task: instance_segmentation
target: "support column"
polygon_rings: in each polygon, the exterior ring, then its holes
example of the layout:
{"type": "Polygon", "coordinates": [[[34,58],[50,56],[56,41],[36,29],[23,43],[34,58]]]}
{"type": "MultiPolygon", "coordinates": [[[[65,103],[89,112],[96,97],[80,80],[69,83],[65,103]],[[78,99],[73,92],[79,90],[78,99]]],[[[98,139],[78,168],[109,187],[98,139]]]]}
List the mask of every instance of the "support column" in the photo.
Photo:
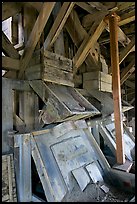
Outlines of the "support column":
{"type": "Polygon", "coordinates": [[[119,63],[118,41],[118,16],[115,14],[111,14],[109,17],[110,38],[110,42],[111,58],[112,76],[113,97],[114,103],[114,111],[115,123],[116,141],[116,155],[117,163],[120,164],[124,164],[125,162],[124,148],[123,135],[123,125],[122,116],[121,97],[120,76],[119,63]]]}

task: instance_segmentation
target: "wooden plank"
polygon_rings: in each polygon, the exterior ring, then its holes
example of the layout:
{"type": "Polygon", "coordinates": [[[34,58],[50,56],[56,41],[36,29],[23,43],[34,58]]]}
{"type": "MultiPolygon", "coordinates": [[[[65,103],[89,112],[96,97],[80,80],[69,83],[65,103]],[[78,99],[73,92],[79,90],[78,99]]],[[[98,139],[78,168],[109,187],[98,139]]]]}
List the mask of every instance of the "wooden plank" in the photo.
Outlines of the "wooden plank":
{"type": "MultiPolygon", "coordinates": [[[[75,11],[76,10],[73,10],[70,15],[67,21],[65,26],[67,30],[67,31],[72,39],[72,40],[76,46],[78,49],[79,47],[85,38],[89,36],[88,34],[82,26],[77,14],[75,11]]],[[[98,64],[99,66],[97,58],[95,56],[98,56],[98,52],[97,52],[94,47],[89,53],[89,54],[86,59],[85,61],[88,66],[91,67],[95,67],[93,68],[98,69],[98,64]],[[94,52],[94,55],[93,54],[94,52]]]]}
{"type": "Polygon", "coordinates": [[[120,21],[118,25],[121,26],[125,25],[133,21],[135,21],[135,11],[132,11],[128,13],[124,13],[124,14],[120,16],[120,21]]]}
{"type": "MultiPolygon", "coordinates": [[[[50,64],[48,65],[52,65],[50,60],[55,61],[56,61],[55,64],[60,61],[60,63],[67,67],[72,67],[72,60],[58,54],[53,53],[46,50],[44,52],[45,61],[48,61],[46,62],[50,64]]],[[[70,71],[72,71],[71,69],[70,71]]]]}
{"type": "Polygon", "coordinates": [[[42,79],[45,81],[56,83],[60,84],[74,87],[73,77],[73,73],[72,73],[65,71],[59,69],[52,66],[46,65],[45,63],[45,67],[44,67],[42,79]]]}
{"type": "Polygon", "coordinates": [[[83,79],[84,83],[86,81],[97,79],[95,80],[99,79],[97,80],[105,82],[107,83],[110,83],[111,85],[112,81],[112,76],[108,74],[102,73],[104,72],[97,71],[95,72],[88,72],[83,74],[83,79]]]}
{"type": "Polygon", "coordinates": [[[44,43],[44,49],[47,49],[48,50],[53,44],[56,40],[62,30],[63,27],[66,22],[66,21],[74,6],[74,3],[72,2],[64,2],[57,16],[51,29],[50,30],[50,31],[44,43]]]}
{"type": "Polygon", "coordinates": [[[85,81],[83,84],[83,88],[88,91],[93,90],[97,90],[99,91],[110,92],[111,94],[112,90],[112,85],[108,83],[102,81],[96,80],[92,80],[90,81],[85,81]]]}
{"type": "Polygon", "coordinates": [[[16,49],[14,48],[13,44],[12,44],[2,30],[2,48],[4,51],[4,53],[7,53],[5,54],[12,58],[17,59],[19,59],[19,55],[20,56],[16,49]]]}
{"type": "MultiPolygon", "coordinates": [[[[120,21],[118,23],[119,26],[122,26],[127,24],[135,20],[135,11],[130,11],[132,12],[122,14],[120,17],[120,21]]],[[[99,16],[100,11],[98,11],[92,14],[87,14],[87,15],[83,17],[82,22],[83,27],[87,29],[91,27],[93,19],[97,18],[98,14],[99,16]]]]}
{"type": "Polygon", "coordinates": [[[20,3],[18,2],[2,2],[2,21],[6,20],[7,19],[12,16],[13,16],[21,11],[22,5],[20,1],[20,3]]]}
{"type": "Polygon", "coordinates": [[[87,2],[89,3],[91,7],[95,8],[100,11],[104,10],[105,12],[107,9],[106,5],[105,7],[101,2],[87,2]]]}
{"type": "Polygon", "coordinates": [[[29,4],[39,12],[40,12],[41,9],[43,5],[43,2],[26,2],[29,4]]]}
{"type": "Polygon", "coordinates": [[[120,81],[121,85],[124,83],[135,70],[135,59],[133,59],[126,68],[124,68],[121,74],[121,80],[120,81]]]}
{"type": "Polygon", "coordinates": [[[55,3],[56,2],[45,2],[43,5],[43,6],[36,21],[25,47],[23,55],[21,56],[20,63],[20,69],[19,73],[18,78],[21,78],[23,73],[25,70],[30,60],[34,50],[40,38],[42,32],[45,26],[52,11],[54,7],[55,3]],[[44,11],[47,10],[47,12],[44,11]]]}
{"type": "Polygon", "coordinates": [[[112,73],[113,92],[114,108],[115,125],[116,139],[116,147],[117,147],[116,151],[116,155],[117,163],[120,164],[124,164],[125,162],[124,148],[123,145],[124,145],[123,138],[123,123],[122,116],[121,98],[120,79],[119,62],[118,43],[118,19],[116,15],[115,14],[111,14],[109,17],[110,38],[111,59],[112,73]]]}
{"type": "Polygon", "coordinates": [[[91,48],[94,47],[95,44],[103,31],[106,26],[106,22],[103,21],[105,20],[101,20],[106,16],[104,14],[96,21],[95,22],[91,28],[89,32],[89,37],[84,39],[84,40],[78,50],[76,54],[73,59],[74,65],[78,70],[79,67],[83,62],[89,53],[91,48]]]}
{"type": "Polygon", "coordinates": [[[126,80],[125,83],[127,86],[133,89],[135,89],[135,83],[132,82],[128,80],[126,80]]]}
{"type": "Polygon", "coordinates": [[[19,60],[4,56],[2,56],[2,68],[5,70],[19,70],[19,60]]]}
{"type": "Polygon", "coordinates": [[[75,2],[76,6],[77,5],[83,9],[91,14],[94,12],[93,9],[89,6],[90,5],[85,2],[75,2]]]}
{"type": "MultiPolygon", "coordinates": [[[[59,35],[54,44],[54,52],[56,53],[64,56],[65,54],[64,42],[64,38],[63,31],[61,31],[60,35],[59,35]]],[[[55,7],[53,11],[53,14],[54,22],[60,10],[61,6],[61,2],[56,2],[56,3],[55,7]]]]}
{"type": "MultiPolygon", "coordinates": [[[[133,36],[130,43],[124,48],[122,50],[120,53],[119,60],[119,66],[123,61],[133,49],[135,46],[135,36],[133,36]]],[[[112,70],[110,66],[109,69],[109,73],[112,73],[112,70]]]]}

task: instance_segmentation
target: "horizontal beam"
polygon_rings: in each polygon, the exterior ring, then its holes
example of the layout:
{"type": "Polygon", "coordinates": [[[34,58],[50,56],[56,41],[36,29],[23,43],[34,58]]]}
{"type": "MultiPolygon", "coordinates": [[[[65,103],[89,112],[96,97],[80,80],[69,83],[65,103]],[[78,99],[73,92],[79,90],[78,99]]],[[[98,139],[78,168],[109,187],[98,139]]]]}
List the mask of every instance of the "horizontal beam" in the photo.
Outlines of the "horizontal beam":
{"type": "Polygon", "coordinates": [[[24,51],[23,55],[21,56],[20,63],[20,69],[19,73],[18,78],[21,78],[23,73],[27,67],[28,64],[32,56],[34,50],[39,40],[45,26],[53,9],[55,5],[55,2],[46,2],[42,4],[44,5],[43,6],[41,10],[33,28],[30,35],[25,48],[24,51]]]}
{"type": "Polygon", "coordinates": [[[2,69],[5,70],[19,70],[19,60],[4,56],[2,56],[2,69]]]}

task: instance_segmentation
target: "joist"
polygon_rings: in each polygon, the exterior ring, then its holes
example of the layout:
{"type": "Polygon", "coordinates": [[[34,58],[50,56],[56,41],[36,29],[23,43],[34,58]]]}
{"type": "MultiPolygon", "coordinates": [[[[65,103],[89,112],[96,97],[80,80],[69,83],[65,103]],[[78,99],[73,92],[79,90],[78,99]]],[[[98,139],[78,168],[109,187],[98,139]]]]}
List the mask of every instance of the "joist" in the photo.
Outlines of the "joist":
{"type": "Polygon", "coordinates": [[[11,57],[2,56],[2,66],[3,70],[19,70],[19,60],[17,59],[9,58],[11,57]]]}
{"type": "MultiPolygon", "coordinates": [[[[133,36],[130,43],[124,48],[122,50],[120,53],[119,60],[119,66],[123,61],[133,49],[135,46],[135,36],[133,36]]],[[[112,71],[111,66],[109,69],[109,73],[113,72],[112,71]]]]}
{"type": "Polygon", "coordinates": [[[15,49],[13,45],[4,33],[2,30],[2,48],[4,52],[5,53],[10,57],[15,59],[19,59],[19,55],[20,56],[16,49],[15,49]]]}
{"type": "Polygon", "coordinates": [[[105,6],[100,2],[87,2],[89,3],[91,7],[95,8],[100,11],[100,10],[104,11],[102,10],[106,11],[107,10],[106,6],[105,6]]]}
{"type": "Polygon", "coordinates": [[[116,138],[116,155],[117,163],[120,164],[124,164],[125,162],[124,148],[123,135],[123,126],[122,113],[121,98],[120,79],[119,62],[118,43],[118,16],[115,14],[111,14],[109,17],[109,22],[110,36],[110,40],[111,58],[112,75],[113,91],[114,109],[115,126],[116,138]]]}
{"type": "Polygon", "coordinates": [[[118,7],[118,11],[122,11],[127,10],[131,7],[135,7],[135,2],[117,2],[117,5],[116,6],[118,7]]]}
{"type": "Polygon", "coordinates": [[[54,43],[62,30],[63,27],[66,22],[66,21],[74,6],[74,3],[72,2],[64,2],[57,16],[51,29],[50,30],[50,31],[44,43],[44,49],[47,49],[48,50],[54,43]]]}
{"type": "Polygon", "coordinates": [[[98,21],[95,21],[89,32],[89,36],[86,38],[84,40],[78,50],[76,54],[73,59],[74,65],[78,70],[79,67],[83,62],[89,53],[91,48],[93,47],[102,33],[106,26],[106,23],[103,18],[105,17],[104,12],[102,16],[101,15],[98,21]]]}
{"type": "Polygon", "coordinates": [[[13,16],[21,11],[22,5],[20,1],[20,3],[16,2],[3,2],[2,5],[2,21],[3,21],[7,19],[12,16],[13,16]]]}
{"type": "Polygon", "coordinates": [[[121,74],[121,85],[124,83],[135,70],[135,59],[133,59],[126,68],[125,67],[121,74]]]}
{"type": "Polygon", "coordinates": [[[21,56],[20,63],[20,69],[19,73],[18,78],[21,78],[23,73],[25,70],[30,60],[34,50],[40,38],[42,32],[46,24],[53,9],[55,5],[55,2],[45,2],[43,5],[43,6],[36,21],[25,47],[23,55],[21,56]],[[44,11],[46,10],[47,12],[44,11]]]}

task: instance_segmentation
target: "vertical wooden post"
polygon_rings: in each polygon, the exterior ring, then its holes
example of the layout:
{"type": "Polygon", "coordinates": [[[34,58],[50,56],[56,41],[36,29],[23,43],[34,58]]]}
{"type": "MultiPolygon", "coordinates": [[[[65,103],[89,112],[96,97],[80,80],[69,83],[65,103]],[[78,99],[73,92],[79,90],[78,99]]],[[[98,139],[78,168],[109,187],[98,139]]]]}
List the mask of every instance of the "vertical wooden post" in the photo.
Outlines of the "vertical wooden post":
{"type": "Polygon", "coordinates": [[[122,114],[121,99],[121,95],[120,78],[119,61],[118,42],[118,16],[115,14],[111,14],[109,17],[110,38],[110,42],[111,58],[112,76],[113,97],[114,103],[114,111],[115,123],[116,141],[116,151],[117,163],[120,164],[124,164],[125,162],[124,150],[123,137],[123,127],[122,114]]]}

